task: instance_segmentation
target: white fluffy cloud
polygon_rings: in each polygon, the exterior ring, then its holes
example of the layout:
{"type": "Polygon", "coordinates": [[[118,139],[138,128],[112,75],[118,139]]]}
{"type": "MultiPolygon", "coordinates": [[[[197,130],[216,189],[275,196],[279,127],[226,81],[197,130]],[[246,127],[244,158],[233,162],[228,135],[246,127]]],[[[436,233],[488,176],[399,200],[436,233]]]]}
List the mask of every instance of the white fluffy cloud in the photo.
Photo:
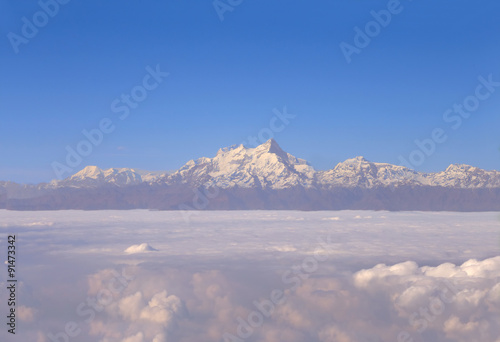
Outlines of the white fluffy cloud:
{"type": "Polygon", "coordinates": [[[141,311],[144,306],[144,301],[142,297],[142,293],[138,292],[134,294],[126,297],[120,300],[118,305],[119,307],[121,316],[125,319],[130,321],[134,321],[138,319],[141,315],[141,311]]]}
{"type": "Polygon", "coordinates": [[[140,318],[161,324],[166,328],[172,325],[174,320],[176,316],[181,314],[184,312],[183,305],[180,299],[173,295],[167,296],[166,290],[161,292],[154,295],[149,302],[147,306],[144,307],[140,313],[140,318]]]}
{"type": "Polygon", "coordinates": [[[18,315],[20,320],[26,322],[31,322],[34,320],[35,314],[35,309],[22,305],[17,308],[18,315]]]}
{"type": "Polygon", "coordinates": [[[158,250],[154,248],[147,243],[143,243],[141,244],[133,245],[127,248],[124,252],[127,254],[132,254],[148,252],[156,251],[158,250]]]}
{"type": "Polygon", "coordinates": [[[123,339],[122,342],[144,342],[144,337],[142,332],[138,332],[136,335],[130,336],[123,339]]]}
{"type": "Polygon", "coordinates": [[[497,218],[487,213],[455,214],[451,213],[279,212],[199,212],[189,227],[175,212],[92,212],[16,213],[0,211],[8,231],[22,235],[23,278],[20,283],[22,294],[17,314],[23,328],[16,339],[49,342],[48,333],[63,333],[67,322],[75,321],[82,332],[70,341],[133,342],[221,342],[224,336],[238,336],[238,332],[247,331],[245,342],[263,341],[270,342],[380,342],[384,341],[469,342],[500,342],[500,262],[498,240],[500,234],[497,218]],[[127,246],[142,249],[140,241],[155,241],[156,253],[123,253],[127,246]],[[276,304],[269,301],[274,290],[282,291],[284,301],[276,304]],[[45,226],[28,226],[25,222],[54,222],[45,226]],[[269,315],[262,314],[261,308],[271,303],[273,307],[269,315]],[[85,315],[75,313],[83,302],[85,315]],[[310,261],[317,255],[317,269],[310,261]],[[138,242],[137,226],[141,226],[141,234],[138,242]],[[304,267],[312,267],[312,271],[304,273],[304,267]],[[285,282],[282,275],[290,272],[285,282]]]}
{"type": "Polygon", "coordinates": [[[166,342],[168,333],[176,323],[176,319],[183,318],[187,313],[185,307],[180,298],[174,295],[168,295],[166,289],[155,294],[147,301],[142,293],[138,291],[132,294],[126,296],[119,300],[116,305],[110,304],[108,310],[105,311],[108,315],[105,320],[97,320],[92,324],[93,328],[93,334],[97,336],[105,337],[107,341],[115,341],[121,337],[120,341],[125,342],[145,341],[150,342],[166,342]],[[124,329],[120,323],[125,323],[126,329],[124,329]],[[114,310],[119,311],[117,316],[114,310]]]}

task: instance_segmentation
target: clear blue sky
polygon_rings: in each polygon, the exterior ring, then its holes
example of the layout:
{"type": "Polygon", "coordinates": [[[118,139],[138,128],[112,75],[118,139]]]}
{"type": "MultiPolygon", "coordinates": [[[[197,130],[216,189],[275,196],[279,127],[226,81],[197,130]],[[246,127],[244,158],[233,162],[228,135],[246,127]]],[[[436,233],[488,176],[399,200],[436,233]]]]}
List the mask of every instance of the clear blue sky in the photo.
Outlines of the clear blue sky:
{"type": "MultiPolygon", "coordinates": [[[[36,1],[4,1],[0,3],[1,55],[0,112],[0,180],[39,182],[54,179],[53,161],[65,164],[66,146],[74,147],[85,138],[81,131],[98,128],[104,117],[111,120],[115,131],[103,134],[103,140],[74,168],[74,172],[87,165],[162,170],[177,169],[190,159],[213,156],[219,148],[239,143],[269,127],[274,108],[287,107],[289,113],[296,115],[284,129],[273,135],[285,151],[307,160],[317,169],[329,169],[345,159],[360,155],[372,161],[400,164],[399,155],[406,157],[417,148],[413,140],[430,138],[434,129],[441,128],[449,138],[414,169],[425,171],[439,171],[454,163],[467,163],[487,169],[500,169],[500,86],[478,105],[456,130],[442,118],[444,112],[475,93],[479,75],[500,82],[500,1],[444,0],[402,0],[389,24],[374,33],[369,44],[351,55],[348,63],[339,45],[343,42],[355,46],[355,26],[365,31],[365,25],[374,19],[370,12],[388,9],[388,1],[292,1],[246,0],[224,13],[221,21],[212,1],[73,1],[49,8],[54,16],[39,14],[43,7],[36,1]],[[142,83],[148,66],[154,69],[159,64],[169,75],[139,103],[123,121],[119,117],[124,113],[111,110],[111,103],[142,83]],[[41,25],[32,38],[23,37],[23,18],[41,25]],[[13,34],[26,40],[13,44],[13,34]]],[[[34,34],[25,27],[25,34],[34,34]]]]}

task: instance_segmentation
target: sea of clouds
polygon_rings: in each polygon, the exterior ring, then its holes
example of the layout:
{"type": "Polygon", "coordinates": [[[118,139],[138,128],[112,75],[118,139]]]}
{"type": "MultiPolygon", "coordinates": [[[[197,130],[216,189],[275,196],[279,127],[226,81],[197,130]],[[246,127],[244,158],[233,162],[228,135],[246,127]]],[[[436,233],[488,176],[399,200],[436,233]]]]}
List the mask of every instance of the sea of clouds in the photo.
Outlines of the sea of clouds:
{"type": "MultiPolygon", "coordinates": [[[[16,234],[18,290],[16,335],[9,334],[5,322],[0,329],[0,341],[66,342],[71,341],[134,342],[262,341],[267,342],[364,342],[455,341],[500,342],[500,222],[496,213],[453,213],[349,211],[302,212],[298,211],[215,211],[197,212],[186,217],[185,213],[138,210],[126,211],[77,211],[19,212],[2,210],[0,214],[0,253],[7,256],[7,235],[16,234]]],[[[0,271],[0,314],[7,322],[7,269],[0,271]]]]}

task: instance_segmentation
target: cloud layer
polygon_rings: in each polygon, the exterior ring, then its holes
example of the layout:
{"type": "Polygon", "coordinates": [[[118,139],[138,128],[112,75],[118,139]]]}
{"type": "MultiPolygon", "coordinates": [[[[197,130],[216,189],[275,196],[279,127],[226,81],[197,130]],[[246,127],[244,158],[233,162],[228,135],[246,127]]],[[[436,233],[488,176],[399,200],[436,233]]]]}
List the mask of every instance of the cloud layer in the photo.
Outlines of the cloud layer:
{"type": "Polygon", "coordinates": [[[63,341],[137,342],[252,341],[365,342],[402,341],[459,342],[463,341],[500,342],[500,286],[499,225],[495,215],[488,213],[459,214],[445,213],[324,212],[318,213],[286,212],[212,212],[200,214],[191,226],[184,226],[178,213],[126,212],[17,213],[0,212],[6,225],[4,233],[17,233],[19,243],[19,258],[23,265],[19,286],[22,299],[18,307],[19,332],[14,338],[40,342],[63,341]],[[156,253],[125,253],[126,247],[140,247],[144,240],[158,248],[156,253]]]}

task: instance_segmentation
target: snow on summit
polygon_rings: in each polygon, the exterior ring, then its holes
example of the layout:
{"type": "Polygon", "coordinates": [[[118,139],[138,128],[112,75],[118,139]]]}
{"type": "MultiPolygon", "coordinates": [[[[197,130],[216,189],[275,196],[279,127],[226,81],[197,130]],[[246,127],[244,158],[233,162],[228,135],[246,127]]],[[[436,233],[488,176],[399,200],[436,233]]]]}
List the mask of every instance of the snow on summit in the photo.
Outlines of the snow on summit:
{"type": "Polygon", "coordinates": [[[112,168],[104,170],[101,169],[96,166],[88,166],[62,182],[73,183],[87,185],[97,185],[103,183],[111,183],[117,185],[127,185],[136,184],[142,182],[141,175],[136,172],[135,170],[127,168],[112,168]]]}
{"type": "Polygon", "coordinates": [[[217,186],[221,188],[236,187],[249,188],[253,187],[262,188],[272,188],[277,189],[300,185],[307,187],[312,185],[314,170],[306,161],[295,157],[283,151],[274,139],[270,139],[265,143],[254,148],[248,148],[241,145],[219,150],[214,158],[201,158],[189,162],[177,172],[173,174],[172,178],[182,177],[184,182],[208,186],[217,186]]]}
{"type": "Polygon", "coordinates": [[[133,185],[143,182],[171,185],[176,184],[186,184],[205,187],[216,186],[220,188],[235,188],[282,189],[294,187],[313,188],[354,187],[370,188],[383,186],[406,185],[417,185],[462,188],[493,188],[500,187],[500,172],[483,170],[472,166],[455,164],[450,166],[444,171],[433,173],[417,172],[406,167],[384,163],[371,162],[361,156],[349,159],[337,164],[332,170],[317,171],[304,160],[285,152],[273,138],[254,148],[237,145],[219,149],[214,158],[202,157],[188,162],[178,170],[171,173],[140,171],[128,168],[114,168],[103,170],[95,166],[89,166],[63,181],[56,182],[60,185],[95,186],[102,184],[113,184],[119,186],[133,185]]]}
{"type": "Polygon", "coordinates": [[[254,148],[237,145],[221,149],[212,157],[204,157],[189,161],[175,172],[152,172],[126,168],[101,169],[96,166],[88,166],[70,177],[60,181],[35,185],[23,185],[0,181],[0,194],[5,194],[5,199],[0,198],[0,208],[41,210],[56,209],[128,209],[139,208],[176,210],[182,207],[202,207],[206,209],[283,209],[306,210],[350,209],[486,211],[500,210],[500,172],[483,170],[469,165],[451,165],[445,171],[434,173],[417,172],[404,166],[369,161],[362,157],[351,158],[339,163],[331,170],[317,171],[304,160],[284,151],[275,140],[271,139],[254,148]],[[210,189],[216,198],[202,199],[196,192],[210,189]]]}

